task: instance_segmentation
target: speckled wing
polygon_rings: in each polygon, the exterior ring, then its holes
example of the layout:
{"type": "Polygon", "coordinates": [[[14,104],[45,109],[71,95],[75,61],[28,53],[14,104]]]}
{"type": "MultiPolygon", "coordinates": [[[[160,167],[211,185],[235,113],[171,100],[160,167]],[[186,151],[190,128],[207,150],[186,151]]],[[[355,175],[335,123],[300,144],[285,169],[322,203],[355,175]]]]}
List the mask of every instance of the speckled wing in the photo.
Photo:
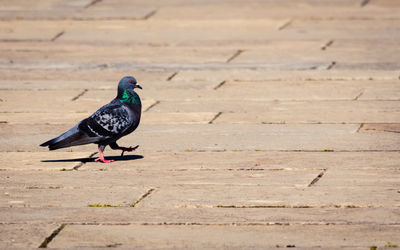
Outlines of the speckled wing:
{"type": "Polygon", "coordinates": [[[81,122],[79,125],[79,129],[84,132],[90,137],[96,137],[102,140],[113,138],[113,137],[118,138],[133,124],[133,120],[127,107],[123,105],[119,104],[109,104],[102,107],[89,117],[81,122]]]}

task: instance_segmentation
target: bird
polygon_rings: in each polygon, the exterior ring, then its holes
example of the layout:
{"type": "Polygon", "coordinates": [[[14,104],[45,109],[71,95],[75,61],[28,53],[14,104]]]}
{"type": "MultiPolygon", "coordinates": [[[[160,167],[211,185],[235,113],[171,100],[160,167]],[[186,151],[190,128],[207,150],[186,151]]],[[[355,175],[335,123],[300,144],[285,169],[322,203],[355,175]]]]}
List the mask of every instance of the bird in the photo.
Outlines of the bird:
{"type": "Polygon", "coordinates": [[[105,163],[109,163],[115,160],[106,160],[103,153],[108,144],[114,150],[122,150],[121,156],[126,152],[131,152],[137,149],[139,145],[132,147],[121,147],[117,144],[117,140],[133,132],[139,126],[141,115],[141,101],[139,96],[135,91],[136,88],[142,89],[133,76],[125,76],[119,81],[117,95],[111,102],[103,106],[87,118],[81,121],[76,125],[64,133],[40,145],[43,147],[47,147],[52,150],[74,146],[89,144],[93,143],[98,145],[98,148],[100,156],[94,161],[99,161],[105,163]]]}

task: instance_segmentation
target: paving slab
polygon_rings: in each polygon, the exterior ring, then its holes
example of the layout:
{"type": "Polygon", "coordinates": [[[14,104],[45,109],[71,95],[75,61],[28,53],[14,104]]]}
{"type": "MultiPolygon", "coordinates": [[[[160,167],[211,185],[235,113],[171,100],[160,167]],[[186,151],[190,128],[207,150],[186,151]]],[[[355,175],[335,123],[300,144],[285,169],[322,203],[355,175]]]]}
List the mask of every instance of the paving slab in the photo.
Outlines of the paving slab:
{"type": "Polygon", "coordinates": [[[219,99],[217,100],[208,100],[205,104],[204,99],[200,101],[196,98],[183,101],[164,101],[153,107],[150,112],[191,112],[195,111],[202,112],[223,112],[213,123],[262,123],[266,124],[271,123],[361,123],[375,123],[379,122],[394,123],[399,123],[398,101],[286,101],[268,101],[261,99],[254,98],[249,100],[244,99],[230,100],[219,99]]]}
{"type": "MultiPolygon", "coordinates": [[[[14,152],[1,152],[1,158],[5,159],[5,160],[1,167],[2,170],[11,170],[23,171],[27,170],[32,171],[32,170],[49,171],[59,171],[63,169],[73,169],[73,167],[77,166],[80,161],[76,162],[72,161],[66,161],[52,162],[52,164],[43,164],[42,160],[50,160],[47,158],[47,154],[43,155],[43,153],[38,153],[14,152]]],[[[52,157],[60,159],[71,157],[74,158],[85,158],[90,156],[94,152],[53,152],[52,157]]]]}
{"type": "Polygon", "coordinates": [[[179,73],[173,80],[200,81],[215,81],[220,82],[224,80],[258,81],[275,80],[308,80],[312,81],[317,80],[389,80],[398,80],[399,75],[398,71],[392,70],[348,70],[302,70],[295,71],[291,70],[242,70],[239,69],[235,70],[201,70],[203,71],[196,70],[186,70],[179,73]]]}
{"type": "Polygon", "coordinates": [[[366,248],[375,245],[384,246],[387,242],[379,239],[383,237],[395,238],[399,230],[398,226],[376,226],[372,233],[369,226],[362,225],[336,226],[272,226],[268,227],[258,226],[229,227],[225,226],[171,226],[167,225],[153,226],[110,226],[88,225],[75,225],[67,226],[49,245],[49,247],[104,247],[108,245],[127,246],[134,245],[141,248],[234,248],[252,247],[256,248],[265,247],[274,248],[278,246],[287,247],[288,245],[298,247],[362,247],[366,248]],[[310,237],[314,239],[312,242],[309,241],[310,237]],[[175,241],[170,241],[172,237],[175,241]]]}
{"type": "MultiPolygon", "coordinates": [[[[387,99],[396,100],[400,100],[400,98],[398,95],[398,91],[392,91],[395,89],[385,87],[386,86],[382,86],[374,90],[367,88],[363,91],[361,96],[359,96],[358,100],[377,99],[382,99],[389,100],[387,99]]],[[[393,87],[396,89],[398,87],[393,87]]]]}
{"type": "Polygon", "coordinates": [[[294,62],[304,63],[312,61],[321,61],[328,60],[328,56],[327,58],[321,49],[321,47],[328,41],[320,40],[307,40],[293,41],[290,40],[286,41],[277,41],[266,43],[266,46],[259,48],[253,45],[250,49],[246,49],[230,62],[235,63],[243,62],[252,63],[256,62],[261,63],[281,62],[296,61],[294,62]]]}
{"type": "MultiPolygon", "coordinates": [[[[151,171],[196,171],[252,171],[295,171],[332,169],[345,170],[376,170],[377,172],[387,170],[394,171],[398,168],[400,152],[279,152],[246,151],[206,152],[140,152],[140,148],[136,153],[132,153],[120,158],[116,161],[109,165],[94,163],[92,158],[98,155],[91,156],[95,151],[62,152],[58,151],[34,152],[0,152],[0,158],[10,157],[3,164],[1,169],[9,171],[14,170],[60,170],[82,162],[86,163],[78,169],[80,171],[132,171],[136,172],[151,171]]],[[[105,151],[110,155],[118,155],[116,151],[105,151]]]]}
{"type": "MultiPolygon", "coordinates": [[[[0,97],[2,101],[1,103],[0,112],[7,113],[14,112],[23,112],[27,113],[32,112],[43,113],[47,113],[51,112],[55,113],[62,112],[87,113],[95,112],[97,109],[113,100],[116,95],[116,88],[112,91],[91,91],[86,89],[76,90],[27,90],[0,90],[0,97]],[[43,102],[42,99],[47,101],[52,104],[49,106],[47,102],[43,102]],[[29,102],[29,106],[25,104],[29,102]]],[[[150,105],[154,104],[155,100],[147,99],[142,99],[142,107],[145,111],[150,105]]]]}
{"type": "MultiPolygon", "coordinates": [[[[74,113],[73,112],[53,113],[30,113],[0,113],[0,122],[10,124],[60,124],[73,126],[82,120],[90,116],[92,113],[82,111],[74,113]]],[[[178,112],[172,112],[164,113],[161,115],[157,113],[144,112],[141,117],[141,124],[207,124],[219,113],[213,112],[188,112],[184,113],[178,112]]],[[[149,103],[148,105],[144,105],[143,111],[151,105],[154,103],[149,103]]]]}
{"type": "Polygon", "coordinates": [[[366,135],[355,133],[358,129],[359,125],[347,125],[309,124],[301,125],[294,124],[280,125],[276,124],[266,125],[248,125],[232,124],[198,125],[194,124],[189,127],[181,125],[168,126],[148,126],[148,129],[144,128],[137,135],[136,140],[131,137],[121,139],[128,144],[136,143],[143,145],[143,149],[150,148],[153,150],[174,150],[181,151],[194,149],[197,150],[235,150],[239,149],[254,150],[315,150],[319,151],[327,149],[338,150],[398,150],[398,138],[396,133],[384,133],[373,136],[372,134],[366,135]],[[177,143],[171,143],[171,141],[163,137],[167,135],[170,139],[175,138],[177,143]],[[243,139],[250,140],[251,144],[241,142],[243,139]],[[148,144],[151,140],[156,143],[150,145],[148,144]],[[183,139],[191,137],[190,141],[183,139]]]}
{"type": "Polygon", "coordinates": [[[206,2],[196,5],[196,11],[193,10],[190,5],[185,4],[170,6],[161,6],[157,14],[152,18],[157,19],[166,19],[177,18],[185,20],[189,19],[201,19],[205,17],[216,19],[258,19],[267,16],[270,18],[285,18],[290,17],[294,19],[324,19],[328,20],[337,19],[356,19],[393,18],[398,18],[391,8],[397,9],[399,5],[391,1],[384,3],[380,2],[373,4],[367,1],[366,5],[359,1],[332,1],[328,3],[323,3],[316,1],[299,1],[295,3],[288,1],[281,1],[277,2],[273,1],[248,1],[245,6],[239,2],[235,3],[223,1],[215,2],[210,3],[206,2]]]}
{"type": "MultiPolygon", "coordinates": [[[[316,103],[328,109],[342,108],[346,110],[350,105],[355,112],[360,111],[365,107],[378,109],[396,107],[397,95],[391,91],[397,89],[397,84],[385,84],[380,82],[376,84],[350,84],[332,82],[322,83],[306,82],[302,83],[286,82],[266,82],[248,83],[228,82],[223,84],[220,89],[216,83],[214,89],[209,89],[204,85],[204,90],[192,89],[175,88],[174,85],[160,91],[157,84],[139,92],[142,98],[143,111],[147,109],[157,101],[159,102],[151,111],[174,112],[233,112],[266,110],[283,109],[290,110],[294,108],[309,109],[316,103]],[[373,101],[369,93],[376,89],[380,89],[379,84],[383,85],[379,95],[379,101],[373,101]],[[366,95],[362,100],[358,100],[366,91],[366,95]],[[329,92],[323,91],[329,87],[333,90],[329,92]],[[242,95],[240,91],[249,88],[242,95]],[[281,100],[285,102],[276,102],[281,100]],[[347,102],[339,100],[348,100],[347,102]]],[[[96,109],[108,102],[116,95],[115,84],[107,84],[106,89],[102,89],[104,85],[99,84],[99,89],[68,89],[64,90],[56,89],[34,89],[30,90],[20,89],[1,89],[0,94],[2,112],[30,112],[43,113],[64,111],[69,112],[89,112],[88,108],[96,109]],[[54,104],[51,108],[38,101],[45,99],[54,104]],[[28,101],[32,104],[28,106],[20,100],[28,101]]],[[[91,87],[98,88],[94,82],[91,87]]]]}
{"type": "Polygon", "coordinates": [[[59,38],[60,41],[93,41],[100,39],[105,42],[116,41],[139,43],[144,44],[153,43],[169,45],[192,45],[209,43],[216,45],[216,42],[228,43],[232,40],[258,40],[262,39],[267,40],[271,39],[271,33],[276,33],[279,26],[283,25],[289,19],[237,20],[201,20],[180,22],[182,21],[178,19],[164,20],[159,21],[150,19],[145,22],[130,22],[117,20],[111,21],[98,21],[89,26],[82,22],[60,22],[59,26],[63,27],[67,30],[64,35],[59,38]],[[264,31],[270,31],[272,32],[259,33],[261,26],[264,31]],[[146,32],[150,29],[154,31],[152,33],[146,32]]]}
{"type": "Polygon", "coordinates": [[[29,20],[60,20],[67,19],[82,20],[113,19],[113,18],[120,19],[145,19],[148,14],[154,10],[150,8],[138,7],[134,8],[130,5],[126,5],[122,6],[118,4],[105,6],[106,8],[90,0],[68,1],[61,0],[59,1],[39,1],[35,3],[26,3],[22,1],[16,1],[12,4],[7,5],[0,9],[0,18],[4,20],[22,20],[20,19],[29,20]],[[108,8],[112,6],[113,8],[108,8]]]}
{"type": "MultiPolygon", "coordinates": [[[[265,81],[249,82],[229,81],[216,82],[211,81],[207,84],[202,82],[181,82],[175,81],[171,84],[165,83],[169,88],[166,87],[160,91],[158,84],[153,87],[151,83],[142,95],[151,97],[161,101],[189,101],[204,100],[205,102],[212,101],[241,101],[243,105],[247,100],[252,101],[297,100],[353,100],[365,89],[369,86],[373,89],[379,89],[378,84],[374,85],[363,82],[359,84],[355,83],[349,84],[345,82],[327,81],[310,82],[290,81],[265,81]],[[191,87],[196,84],[197,88],[191,87]],[[181,83],[178,85],[174,84],[181,83]]],[[[387,92],[388,98],[393,97],[394,93],[388,90],[397,87],[398,83],[392,83],[393,88],[387,87],[388,91],[382,89],[380,95],[383,100],[387,92]]],[[[385,84],[381,82],[378,83],[384,88],[385,84]]],[[[374,93],[373,90],[369,91],[374,93]]]]}
{"type": "Polygon", "coordinates": [[[1,106],[1,112],[20,112],[29,111],[29,110],[38,112],[42,111],[47,111],[52,108],[55,110],[59,110],[63,108],[67,103],[72,102],[72,100],[75,96],[79,95],[82,91],[76,90],[69,90],[64,91],[56,90],[45,93],[41,91],[21,90],[22,91],[2,90],[0,92],[0,98],[2,99],[1,106]],[[45,99],[44,98],[52,104],[49,107],[48,103],[41,101],[45,99]]]}
{"type": "MultiPolygon", "coordinates": [[[[87,171],[82,172],[70,171],[46,171],[42,172],[36,171],[17,171],[5,172],[6,176],[2,178],[9,188],[19,188],[32,189],[32,193],[39,189],[60,189],[72,187],[78,189],[81,187],[95,187],[108,188],[124,186],[130,187],[141,186],[144,184],[163,186],[173,183],[177,185],[226,185],[249,186],[276,186],[280,185],[294,187],[305,187],[322,171],[314,169],[309,169],[293,171],[262,171],[258,172],[235,171],[214,171],[213,177],[209,177],[209,171],[196,171],[196,176],[192,176],[194,172],[188,171],[170,171],[167,176],[161,178],[157,171],[137,171],[133,165],[133,170],[128,172],[119,173],[115,172],[107,172],[107,168],[102,171],[87,171]],[[28,175],[35,176],[36,181],[23,181],[28,175]],[[90,179],[94,177],[94,181],[89,180],[84,183],[80,183],[86,178],[90,179]],[[124,180],[123,176],[127,176],[128,180],[124,180]],[[49,183],[43,186],[41,182],[49,183]]],[[[387,182],[391,181],[388,178],[387,182]]]]}
{"type": "MultiPolygon", "coordinates": [[[[398,151],[399,133],[382,133],[376,134],[356,133],[361,125],[355,124],[211,124],[197,124],[153,125],[141,126],[130,136],[121,138],[120,145],[141,145],[141,150],[148,151],[212,151],[237,150],[270,150],[274,151],[289,150],[321,151],[325,150],[346,151],[368,151],[381,150],[398,151]],[[244,143],[244,139],[251,140],[252,144],[244,143]]],[[[45,125],[29,126],[17,124],[0,124],[1,132],[1,151],[43,151],[47,149],[36,146],[60,134],[70,128],[62,125],[45,125]]],[[[87,145],[65,149],[61,151],[76,151],[97,149],[95,145],[87,145]]]]}
{"type": "Polygon", "coordinates": [[[58,33],[62,32],[62,29],[49,23],[43,22],[39,25],[35,22],[13,21],[0,21],[0,40],[8,42],[19,41],[49,41],[55,37],[58,33]]]}
{"type": "MultiPolygon", "coordinates": [[[[193,70],[187,69],[179,72],[171,81],[192,81],[200,83],[208,82],[212,81],[215,85],[225,80],[256,81],[278,80],[279,81],[291,80],[308,81],[320,80],[343,80],[347,81],[352,80],[398,80],[399,75],[398,71],[392,70],[370,70],[366,71],[356,70],[306,70],[302,71],[274,70],[251,70],[247,69],[223,70],[193,70]]],[[[82,69],[79,71],[69,71],[71,70],[57,71],[43,69],[39,71],[21,71],[19,72],[7,70],[0,71],[0,75],[3,80],[20,80],[26,82],[37,80],[55,80],[60,81],[60,79],[86,81],[111,81],[116,83],[122,76],[131,74],[139,79],[148,80],[168,79],[171,75],[177,72],[177,70],[156,69],[142,70],[137,69],[123,70],[104,70],[95,69],[96,74],[93,74],[94,70],[86,69],[82,69]]]]}
{"type": "Polygon", "coordinates": [[[260,207],[256,208],[252,207],[232,207],[218,208],[196,207],[164,208],[159,207],[155,208],[146,208],[138,206],[132,207],[98,207],[83,207],[79,208],[73,207],[45,207],[41,208],[23,207],[8,207],[0,208],[1,214],[1,219],[4,224],[52,223],[57,222],[71,224],[80,224],[127,225],[131,224],[136,225],[205,225],[229,225],[233,226],[238,225],[258,225],[262,226],[279,225],[344,225],[355,224],[374,225],[378,222],[382,225],[394,225],[398,224],[399,208],[381,208],[366,207],[362,208],[348,207],[323,208],[301,207],[292,208],[260,207]]]}
{"type": "MultiPolygon", "coordinates": [[[[37,124],[68,124],[73,126],[93,113],[83,112],[72,112],[54,113],[56,112],[50,113],[35,112],[31,113],[30,111],[18,112],[16,113],[0,113],[0,120],[2,123],[13,124],[28,124],[32,125],[37,124]]],[[[47,111],[46,109],[42,111],[47,111]]]]}
{"type": "MultiPolygon", "coordinates": [[[[133,171],[124,173],[104,173],[107,171],[86,172],[72,171],[34,172],[25,171],[24,174],[20,171],[6,172],[2,182],[8,184],[2,191],[3,193],[0,206],[6,207],[82,207],[103,204],[110,206],[131,206],[153,186],[156,190],[149,201],[149,206],[154,207],[153,199],[159,200],[157,193],[169,199],[168,206],[191,206],[197,199],[200,206],[209,204],[199,200],[195,191],[193,192],[192,188],[204,186],[203,190],[213,190],[217,194],[220,187],[229,186],[232,192],[237,192],[237,187],[242,187],[245,191],[249,185],[260,191],[256,186],[261,186],[265,187],[277,185],[284,186],[288,185],[288,190],[292,186],[305,186],[319,173],[315,170],[296,172],[292,171],[287,173],[278,171],[265,174],[251,174],[244,172],[217,172],[213,173],[214,178],[210,178],[208,172],[198,173],[196,178],[192,178],[192,173],[178,172],[172,172],[162,179],[156,177],[160,173],[152,172],[137,173],[133,171]],[[183,203],[178,203],[166,193],[162,191],[165,188],[172,191],[177,191],[175,187],[169,187],[172,182],[192,192],[188,201],[183,203]],[[28,176],[41,181],[24,182],[28,176]],[[84,181],[88,179],[95,179],[92,181],[84,181]]],[[[233,204],[243,204],[239,195],[230,198],[233,204]]],[[[225,196],[217,195],[222,204],[226,204],[225,196]]],[[[185,195],[182,191],[178,191],[182,200],[185,195]]],[[[262,197],[266,193],[262,192],[258,197],[262,197]]],[[[164,200],[159,202],[164,205],[164,200]]],[[[252,197],[250,192],[248,197],[252,197]]]]}
{"type": "MultiPolygon", "coordinates": [[[[6,1],[2,1],[1,10],[7,11],[10,10],[27,9],[31,9],[36,10],[42,8],[48,8],[52,6],[52,5],[55,1],[44,0],[40,0],[33,2],[25,1],[21,0],[17,0],[7,4],[8,5],[4,4],[6,1]]],[[[60,2],[60,1],[56,1],[58,2],[60,2]]]]}
{"type": "MultiPolygon", "coordinates": [[[[89,89],[106,89],[111,90],[116,89],[119,80],[117,77],[114,81],[100,80],[95,81],[83,80],[64,80],[60,79],[46,80],[33,80],[32,78],[24,80],[6,80],[4,78],[1,82],[0,89],[3,90],[32,90],[36,89],[45,90],[51,90],[76,89],[80,90],[89,89]]],[[[74,72],[69,75],[74,76],[74,72]]]]}
{"type": "MultiPolygon", "coordinates": [[[[383,22],[377,22],[373,20],[352,20],[352,26],[346,25],[347,20],[295,20],[283,30],[278,29],[290,21],[287,17],[280,19],[261,19],[249,20],[245,19],[215,20],[188,20],[182,23],[179,19],[149,20],[143,22],[120,20],[100,20],[88,26],[88,21],[56,21],[52,22],[53,27],[48,26],[45,21],[12,21],[15,27],[22,27],[34,24],[46,31],[58,27],[59,31],[65,30],[65,34],[56,39],[62,41],[81,41],[86,42],[100,40],[107,42],[115,41],[148,44],[155,41],[159,44],[173,45],[220,44],[231,44],[232,40],[258,41],[281,40],[298,40],[303,39],[307,40],[320,39],[388,39],[397,38],[399,21],[395,19],[390,19],[383,22]],[[154,33],[144,32],[149,29],[153,29],[154,33]],[[180,33],[185,33],[185,36],[176,36],[180,33]],[[264,33],[258,32],[262,26],[264,33]],[[374,31],[372,33],[366,31],[374,31]]],[[[11,38],[24,40],[26,36],[22,35],[23,32],[19,31],[10,35],[3,35],[4,39],[11,38]]]]}
{"type": "Polygon", "coordinates": [[[124,206],[130,206],[136,202],[146,191],[145,189],[140,187],[136,188],[116,187],[112,188],[106,187],[102,188],[96,187],[92,188],[70,187],[62,188],[59,186],[50,186],[46,187],[36,186],[28,186],[24,188],[15,188],[11,187],[1,190],[6,194],[4,198],[1,198],[0,205],[2,207],[34,207],[38,208],[47,207],[76,207],[99,206],[113,206],[117,207],[124,206]]]}
{"type": "Polygon", "coordinates": [[[18,73],[6,72],[0,72],[2,78],[0,86],[0,90],[14,90],[18,89],[25,90],[30,90],[34,89],[43,90],[80,89],[78,90],[91,89],[104,89],[115,90],[118,83],[122,76],[129,75],[134,75],[142,85],[146,86],[148,82],[152,83],[163,82],[169,77],[176,72],[162,71],[111,71],[106,72],[102,71],[96,72],[96,74],[92,74],[93,72],[86,71],[86,72],[23,72],[18,73]]]}
{"type": "MultiPolygon", "coordinates": [[[[394,171],[398,168],[400,152],[272,152],[250,151],[227,151],[225,152],[147,152],[142,154],[143,158],[132,163],[133,167],[127,162],[121,162],[117,161],[113,163],[113,167],[108,168],[100,164],[87,163],[81,170],[98,170],[106,168],[109,171],[128,171],[132,170],[145,171],[223,171],[293,171],[316,170],[321,171],[325,169],[329,169],[376,170],[378,173],[381,169],[394,171]],[[154,162],[160,162],[160,164],[154,164],[154,162]]],[[[37,154],[43,157],[54,159],[59,159],[60,156],[51,154],[54,152],[39,152],[31,154],[37,154]]],[[[75,155],[71,155],[61,159],[73,159],[75,155]]],[[[23,157],[24,152],[17,153],[23,157]]]]}
{"type": "Polygon", "coordinates": [[[362,100],[397,100],[400,98],[395,90],[400,88],[399,80],[388,81],[380,80],[340,81],[330,80],[298,81],[231,81],[227,80],[218,90],[218,95],[249,99],[280,100],[362,100]]]}
{"type": "MultiPolygon", "coordinates": [[[[108,67],[111,70],[147,70],[145,69],[154,70],[170,70],[174,71],[187,70],[219,70],[226,69],[233,70],[237,69],[276,70],[321,70],[330,68],[333,63],[327,60],[304,62],[272,62],[263,64],[258,62],[250,63],[235,63],[230,64],[223,62],[211,62],[203,61],[207,58],[201,58],[202,63],[167,63],[163,62],[147,63],[136,62],[128,63],[112,63],[112,64],[93,62],[89,63],[55,62],[50,61],[50,62],[37,63],[31,62],[17,63],[13,63],[9,60],[0,65],[0,70],[21,71],[58,71],[62,70],[69,71],[92,70],[101,70],[108,67]]],[[[225,57],[224,59],[221,61],[225,61],[225,57]]]]}
{"type": "Polygon", "coordinates": [[[374,123],[366,123],[368,124],[363,124],[363,125],[359,131],[359,132],[364,133],[369,133],[384,132],[399,133],[400,131],[400,125],[395,123],[396,124],[386,123],[378,123],[380,124],[374,123]]]}
{"type": "Polygon", "coordinates": [[[383,186],[373,188],[364,186],[360,187],[352,186],[321,186],[310,188],[306,188],[301,185],[294,187],[275,186],[272,191],[267,187],[259,185],[230,185],[224,186],[210,183],[207,185],[183,184],[169,187],[166,189],[161,188],[156,192],[144,203],[139,205],[147,208],[156,206],[173,208],[180,207],[189,207],[194,208],[198,207],[217,208],[236,208],[281,207],[294,208],[298,207],[329,208],[353,207],[360,208],[377,207],[398,208],[400,204],[398,199],[393,199],[393,195],[397,195],[397,190],[387,191],[388,188],[383,186]],[[367,192],[370,196],[366,196],[367,192]]]}
{"type": "Polygon", "coordinates": [[[96,22],[86,21],[60,20],[49,22],[45,20],[24,20],[0,21],[0,25],[12,30],[0,33],[3,40],[11,40],[23,41],[30,40],[49,41],[55,37],[60,32],[65,31],[62,35],[57,38],[57,41],[66,41],[95,42],[100,40],[105,43],[126,42],[138,44],[173,45],[185,45],[212,44],[217,45],[221,43],[226,43],[230,44],[232,40],[244,40],[248,41],[269,40],[273,38],[272,33],[278,38],[283,39],[277,29],[289,19],[235,20],[202,20],[181,22],[179,19],[154,21],[150,19],[145,22],[132,20],[97,20],[96,22]],[[28,32],[29,27],[33,27],[44,32],[54,32],[53,36],[41,36],[32,32],[25,34],[25,28],[28,32]],[[258,32],[260,28],[270,30],[269,35],[258,32]],[[154,31],[153,33],[145,32],[150,29],[154,31]],[[185,33],[185,36],[177,35],[185,33]]]}
{"type": "Polygon", "coordinates": [[[347,170],[329,168],[329,171],[326,171],[324,178],[319,180],[317,185],[322,187],[327,186],[344,186],[351,183],[353,185],[361,187],[368,186],[379,186],[387,188],[388,193],[392,193],[395,200],[397,200],[395,194],[398,190],[389,188],[396,185],[396,176],[395,174],[397,170],[378,171],[374,170],[367,170],[359,171],[352,169],[345,169],[347,170]]]}
{"type": "Polygon", "coordinates": [[[374,20],[353,20],[349,26],[344,24],[348,22],[344,20],[303,20],[295,21],[281,32],[280,37],[284,37],[288,38],[293,37],[307,39],[330,39],[334,38],[339,39],[366,39],[364,40],[373,39],[391,39],[396,37],[399,33],[398,24],[400,20],[394,20],[382,22],[377,22],[374,20]]]}
{"type": "Polygon", "coordinates": [[[0,247],[4,249],[17,248],[25,249],[30,248],[37,248],[41,245],[45,238],[49,236],[54,230],[60,226],[59,224],[51,224],[39,223],[37,224],[29,224],[31,225],[23,224],[0,224],[0,228],[1,232],[0,237],[0,247]]]}
{"type": "MultiPolygon", "coordinates": [[[[392,161],[387,161],[389,167],[377,169],[370,164],[348,169],[337,168],[331,165],[321,165],[298,168],[289,167],[284,163],[271,169],[262,167],[265,163],[256,158],[249,167],[238,167],[230,169],[223,169],[215,168],[212,160],[207,166],[203,163],[199,166],[193,165],[185,169],[169,169],[177,167],[170,161],[152,170],[149,166],[140,166],[140,158],[137,158],[139,167],[133,161],[133,166],[122,168],[125,172],[121,173],[120,166],[127,163],[114,164],[98,169],[98,163],[93,163],[95,168],[102,171],[75,171],[71,168],[67,169],[58,169],[63,171],[33,171],[31,165],[26,165],[14,170],[27,169],[23,171],[4,171],[3,182],[7,184],[3,189],[4,195],[2,199],[3,206],[44,207],[81,207],[93,204],[107,204],[111,206],[128,206],[136,200],[131,195],[139,196],[151,188],[155,190],[144,203],[137,206],[154,207],[161,206],[172,207],[308,207],[400,207],[400,200],[388,197],[396,196],[398,190],[392,188],[396,183],[395,173],[398,169],[390,166],[392,161]],[[315,178],[322,172],[324,176],[317,184],[313,183],[315,178]],[[270,192],[268,187],[274,187],[274,191],[270,192]],[[365,192],[372,194],[365,198],[365,192]],[[225,190],[224,186],[229,186],[229,191],[225,190]],[[29,175],[31,180],[27,181],[29,175]],[[62,199],[68,197],[67,201],[62,199]]],[[[350,157],[361,153],[328,153],[333,155],[337,158],[342,155],[350,157]]],[[[55,161],[61,162],[88,161],[84,158],[67,160],[61,159],[55,161]]],[[[45,166],[53,161],[43,160],[39,163],[44,170],[49,170],[45,166]]],[[[93,169],[89,162],[75,169],[93,169]]],[[[228,153],[232,156],[242,156],[247,153],[228,153]]],[[[390,153],[384,155],[396,157],[398,153],[390,153]]],[[[226,153],[214,153],[215,157],[226,153]]],[[[166,153],[172,157],[176,154],[166,153]]],[[[317,153],[321,156],[327,153],[317,153]]],[[[314,154],[306,153],[309,157],[314,154]]],[[[202,156],[198,153],[193,155],[202,156]]],[[[280,155],[291,155],[288,153],[280,155]]]]}
{"type": "Polygon", "coordinates": [[[396,42],[391,39],[370,39],[366,40],[360,39],[354,40],[340,39],[335,40],[331,40],[332,42],[329,46],[324,49],[323,52],[326,56],[334,61],[338,62],[338,66],[343,63],[396,63],[396,57],[400,52],[399,48],[396,46],[396,42]]]}
{"type": "MultiPolygon", "coordinates": [[[[288,100],[396,100],[400,100],[399,91],[400,85],[397,80],[354,80],[350,81],[342,80],[315,80],[311,81],[299,80],[259,80],[253,81],[231,80],[220,81],[214,80],[197,81],[173,80],[168,81],[167,78],[175,73],[165,73],[165,78],[155,79],[150,78],[155,73],[149,72],[146,77],[140,74],[136,76],[141,85],[144,89],[140,91],[142,96],[150,99],[163,100],[171,100],[172,95],[174,100],[192,98],[211,98],[216,99],[220,98],[229,99],[288,100]]],[[[78,90],[83,91],[84,89],[93,90],[109,90],[110,95],[114,95],[118,80],[110,81],[49,80],[1,80],[0,90],[78,90]]],[[[177,74],[173,78],[178,77],[183,72],[174,72],[177,74]]],[[[71,72],[71,77],[75,74],[71,72]]]]}
{"type": "Polygon", "coordinates": [[[4,47],[1,51],[4,57],[12,61],[11,65],[8,60],[1,64],[1,68],[30,67],[32,68],[39,63],[43,66],[54,67],[54,64],[59,64],[59,68],[80,64],[96,63],[105,65],[104,67],[110,66],[110,64],[139,63],[212,63],[225,62],[237,51],[236,47],[204,46],[191,46],[183,47],[173,46],[139,45],[131,46],[131,44],[106,44],[70,42],[36,42],[21,42],[17,43],[3,42],[4,47]]]}
{"type": "MultiPolygon", "coordinates": [[[[315,62],[318,66],[318,62],[336,62],[328,68],[334,67],[338,69],[391,69],[395,70],[399,66],[396,59],[400,52],[391,39],[381,39],[374,42],[368,42],[364,43],[364,40],[349,41],[342,39],[332,40],[319,44],[306,44],[306,46],[296,41],[286,42],[288,47],[284,49],[285,42],[280,42],[280,47],[276,46],[261,48],[249,48],[242,53],[231,63],[257,63],[268,64],[280,62],[296,62],[302,64],[310,62],[315,62]]],[[[315,70],[320,68],[316,65],[315,70]]]]}
{"type": "Polygon", "coordinates": [[[364,41],[366,40],[323,39],[319,40],[275,40],[259,42],[237,42],[237,44],[229,44],[223,47],[217,45],[183,46],[167,46],[163,44],[139,44],[133,47],[128,43],[96,43],[96,41],[83,43],[82,42],[22,41],[15,43],[3,41],[2,53],[16,64],[28,64],[37,61],[54,63],[58,61],[77,62],[88,62],[99,61],[104,63],[121,62],[168,62],[172,63],[185,62],[213,62],[228,61],[234,63],[243,62],[250,63],[261,63],[294,62],[326,61],[326,60],[346,63],[353,62],[361,63],[380,62],[381,55],[385,57],[384,62],[395,63],[396,56],[399,52],[392,40],[387,39],[364,41]],[[230,59],[239,49],[241,53],[230,59]],[[157,57],[153,56],[156,51],[157,57]]]}

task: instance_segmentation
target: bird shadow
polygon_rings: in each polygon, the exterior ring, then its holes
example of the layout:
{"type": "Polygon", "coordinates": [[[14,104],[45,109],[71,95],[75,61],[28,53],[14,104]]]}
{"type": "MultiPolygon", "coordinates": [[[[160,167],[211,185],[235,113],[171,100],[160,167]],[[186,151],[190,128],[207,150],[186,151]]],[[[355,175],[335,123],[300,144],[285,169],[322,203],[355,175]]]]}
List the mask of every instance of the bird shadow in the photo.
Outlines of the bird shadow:
{"type": "MultiPolygon", "coordinates": [[[[89,158],[79,158],[67,159],[49,160],[43,160],[40,162],[81,162],[85,163],[90,162],[94,162],[96,158],[97,157],[93,158],[91,157],[89,158]]],[[[127,161],[140,159],[145,158],[141,155],[126,155],[124,156],[110,156],[106,157],[107,160],[122,161],[127,161]]]]}

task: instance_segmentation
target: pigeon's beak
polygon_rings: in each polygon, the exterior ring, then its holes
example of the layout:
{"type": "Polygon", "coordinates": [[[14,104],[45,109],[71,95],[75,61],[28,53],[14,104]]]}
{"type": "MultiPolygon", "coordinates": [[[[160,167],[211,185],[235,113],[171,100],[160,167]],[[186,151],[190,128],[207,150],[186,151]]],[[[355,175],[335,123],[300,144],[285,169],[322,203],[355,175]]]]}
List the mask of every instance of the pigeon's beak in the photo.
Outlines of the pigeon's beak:
{"type": "Polygon", "coordinates": [[[138,88],[142,89],[142,87],[141,86],[137,84],[136,86],[135,84],[135,88],[138,88]]]}

